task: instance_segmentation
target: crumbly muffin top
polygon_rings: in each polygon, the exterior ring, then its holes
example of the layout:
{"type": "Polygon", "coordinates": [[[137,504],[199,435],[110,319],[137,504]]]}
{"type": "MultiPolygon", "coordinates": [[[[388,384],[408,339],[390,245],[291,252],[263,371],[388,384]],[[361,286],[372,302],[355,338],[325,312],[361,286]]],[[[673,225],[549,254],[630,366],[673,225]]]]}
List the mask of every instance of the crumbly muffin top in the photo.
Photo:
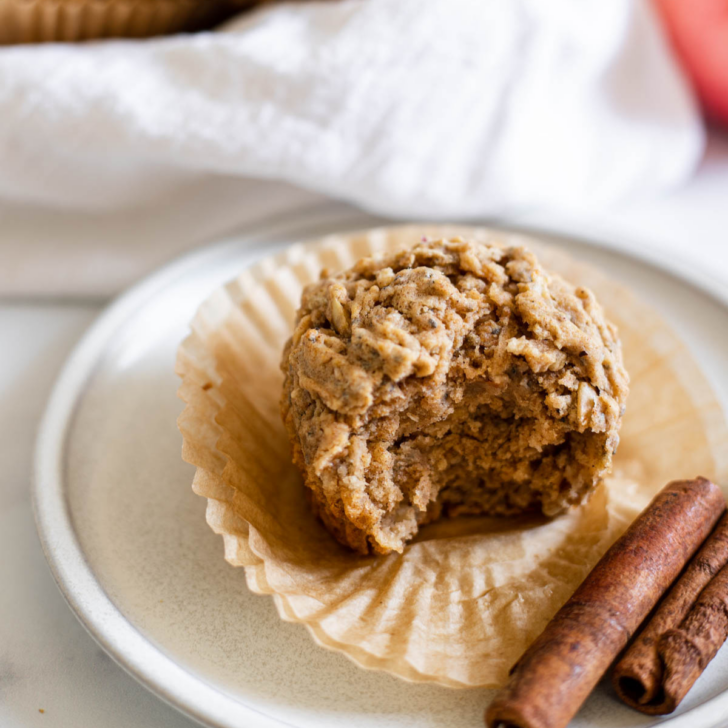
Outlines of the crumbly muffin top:
{"type": "Polygon", "coordinates": [[[315,508],[337,539],[361,551],[400,550],[421,524],[446,512],[509,514],[539,508],[549,516],[584,498],[610,467],[628,389],[617,333],[591,292],[547,273],[528,249],[453,239],[422,243],[408,250],[378,259],[363,259],[347,272],[324,277],[304,290],[293,336],[285,348],[282,367],[286,376],[282,409],[298,465],[312,494],[315,508]]]}

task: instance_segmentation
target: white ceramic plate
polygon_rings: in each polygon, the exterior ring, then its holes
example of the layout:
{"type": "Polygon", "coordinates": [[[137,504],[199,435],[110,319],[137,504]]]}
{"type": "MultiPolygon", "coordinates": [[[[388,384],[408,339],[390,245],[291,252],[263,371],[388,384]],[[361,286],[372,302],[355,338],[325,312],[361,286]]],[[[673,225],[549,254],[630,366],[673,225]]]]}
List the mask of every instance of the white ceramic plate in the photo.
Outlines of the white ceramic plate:
{"type": "MultiPolygon", "coordinates": [[[[230,568],[223,559],[222,542],[204,523],[205,502],[190,491],[193,468],[180,460],[181,438],[174,423],[183,406],[175,394],[178,383],[173,371],[176,350],[199,303],[214,289],[261,256],[288,243],[330,232],[367,227],[382,222],[337,205],[319,207],[188,256],[158,272],[120,298],[96,322],[72,354],[54,389],[38,439],[34,493],[38,528],[52,572],[71,607],[99,644],[133,675],[162,698],[203,723],[219,727],[378,728],[480,727],[489,692],[480,690],[455,691],[431,685],[409,684],[384,674],[364,671],[342,656],[316,647],[302,626],[282,623],[269,597],[254,596],[246,588],[243,571],[230,568]]],[[[657,307],[690,344],[726,408],[728,400],[728,291],[715,284],[705,284],[695,272],[670,270],[672,263],[636,259],[608,247],[558,238],[573,255],[597,265],[638,292],[657,307]]],[[[728,647],[715,659],[676,715],[665,722],[673,728],[717,727],[728,714],[728,647]]],[[[655,721],[625,708],[602,684],[580,712],[572,725],[611,728],[652,725],[655,721]]]]}

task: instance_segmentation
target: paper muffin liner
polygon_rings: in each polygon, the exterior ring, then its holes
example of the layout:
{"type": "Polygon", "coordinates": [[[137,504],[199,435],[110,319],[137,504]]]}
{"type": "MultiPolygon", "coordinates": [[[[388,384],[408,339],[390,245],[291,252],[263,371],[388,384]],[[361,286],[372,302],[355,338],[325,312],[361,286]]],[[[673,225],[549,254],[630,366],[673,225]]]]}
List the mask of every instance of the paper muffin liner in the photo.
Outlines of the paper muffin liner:
{"type": "Polygon", "coordinates": [[[75,41],[116,37],[139,38],[191,30],[207,27],[218,18],[225,5],[221,0],[0,0],[0,43],[28,43],[54,41],[75,41]]]}
{"type": "Polygon", "coordinates": [[[525,237],[481,228],[418,225],[331,236],[315,244],[298,244],[243,271],[239,277],[210,296],[192,321],[192,333],[180,346],[176,368],[183,381],[179,393],[187,406],[179,419],[184,459],[196,466],[193,491],[208,499],[207,522],[223,538],[226,561],[244,568],[250,590],[272,596],[283,620],[304,623],[318,644],[342,652],[365,668],[382,669],[410,681],[433,681],[449,687],[498,687],[504,683],[509,669],[608,548],[660,488],[671,479],[701,475],[720,480],[728,473],[728,435],[722,409],[691,355],[667,324],[639,299],[592,268],[579,264],[562,252],[525,237]],[[534,517],[514,519],[480,518],[446,519],[423,528],[402,554],[364,557],[340,547],[311,513],[299,475],[293,465],[279,410],[282,382],[279,362],[304,285],[317,279],[321,269],[340,270],[362,258],[410,246],[425,236],[431,239],[456,236],[524,244],[536,252],[546,268],[593,290],[620,331],[632,387],[613,473],[586,503],[552,520],[534,517]]]}

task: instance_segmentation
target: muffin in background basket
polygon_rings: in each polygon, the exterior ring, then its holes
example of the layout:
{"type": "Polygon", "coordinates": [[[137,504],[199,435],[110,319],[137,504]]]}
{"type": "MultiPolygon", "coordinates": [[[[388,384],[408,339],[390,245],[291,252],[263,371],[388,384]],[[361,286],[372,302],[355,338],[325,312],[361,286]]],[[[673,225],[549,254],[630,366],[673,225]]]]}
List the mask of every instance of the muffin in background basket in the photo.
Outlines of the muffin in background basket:
{"type": "Polygon", "coordinates": [[[257,4],[252,0],[0,0],[0,44],[90,40],[116,37],[137,38],[199,30],[211,27],[243,9],[257,4]]]}

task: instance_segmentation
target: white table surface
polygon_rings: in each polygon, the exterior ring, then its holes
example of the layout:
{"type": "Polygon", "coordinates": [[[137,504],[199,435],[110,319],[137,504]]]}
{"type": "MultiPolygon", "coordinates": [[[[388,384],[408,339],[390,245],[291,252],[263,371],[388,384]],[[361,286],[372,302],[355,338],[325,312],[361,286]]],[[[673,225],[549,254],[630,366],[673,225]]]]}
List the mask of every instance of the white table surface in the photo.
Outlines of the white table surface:
{"type": "MultiPolygon", "coordinates": [[[[86,633],[65,604],[49,573],[36,535],[30,506],[29,489],[35,433],[51,386],[68,352],[104,305],[97,299],[88,302],[57,300],[49,302],[10,298],[0,301],[0,727],[13,728],[40,726],[59,728],[173,726],[177,728],[195,725],[152,695],[114,664],[86,633]]],[[[665,255],[699,266],[709,275],[728,283],[728,136],[712,133],[705,160],[692,183],[664,198],[605,211],[558,218],[553,222],[568,225],[592,225],[601,239],[606,237],[623,246],[639,245],[664,251],[665,255]]]]}

